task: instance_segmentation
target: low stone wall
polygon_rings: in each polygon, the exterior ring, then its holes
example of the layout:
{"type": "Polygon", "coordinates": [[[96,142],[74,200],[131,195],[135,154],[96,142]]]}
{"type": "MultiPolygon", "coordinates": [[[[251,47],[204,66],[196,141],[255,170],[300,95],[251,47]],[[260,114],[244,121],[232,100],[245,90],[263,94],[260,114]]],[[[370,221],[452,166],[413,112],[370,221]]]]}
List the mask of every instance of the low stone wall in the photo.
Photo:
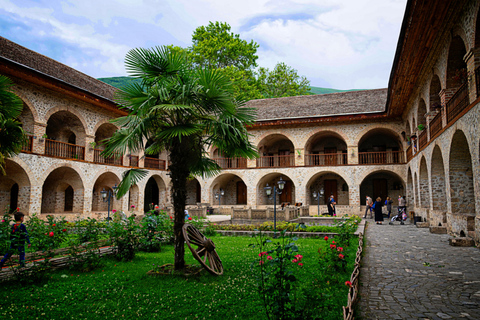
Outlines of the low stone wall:
{"type": "Polygon", "coordinates": [[[430,213],[430,217],[431,225],[434,226],[446,226],[447,222],[447,218],[446,211],[436,210],[431,210],[430,213]]]}
{"type": "Polygon", "coordinates": [[[468,236],[474,239],[475,235],[475,214],[461,213],[447,213],[447,222],[448,220],[447,229],[448,233],[455,236],[460,237],[468,236]]]}

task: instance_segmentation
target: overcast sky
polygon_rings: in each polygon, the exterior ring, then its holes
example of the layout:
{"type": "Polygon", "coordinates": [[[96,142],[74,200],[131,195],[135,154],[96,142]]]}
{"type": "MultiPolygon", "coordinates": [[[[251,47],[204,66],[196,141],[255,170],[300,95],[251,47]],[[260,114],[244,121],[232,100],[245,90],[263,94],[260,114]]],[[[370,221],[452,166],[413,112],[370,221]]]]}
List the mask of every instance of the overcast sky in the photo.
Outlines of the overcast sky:
{"type": "Polygon", "coordinates": [[[257,64],[272,69],[277,62],[284,62],[308,78],[313,86],[341,89],[370,89],[387,87],[392,64],[407,0],[269,0],[104,0],[0,0],[0,35],[10,40],[54,59],[96,78],[125,75],[124,58],[129,49],[137,47],[148,47],[171,44],[186,47],[191,45],[191,36],[196,27],[216,21],[226,22],[232,26],[232,31],[248,41],[253,40],[260,45],[257,64]]]}

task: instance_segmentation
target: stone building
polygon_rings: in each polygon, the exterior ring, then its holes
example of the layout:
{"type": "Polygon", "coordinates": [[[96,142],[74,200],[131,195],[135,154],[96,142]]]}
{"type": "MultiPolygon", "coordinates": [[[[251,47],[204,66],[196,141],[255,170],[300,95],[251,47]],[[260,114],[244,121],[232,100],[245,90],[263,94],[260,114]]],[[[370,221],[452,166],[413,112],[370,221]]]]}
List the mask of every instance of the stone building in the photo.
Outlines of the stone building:
{"type": "MultiPolygon", "coordinates": [[[[280,179],[286,182],[284,190],[278,197],[277,203],[308,206],[311,214],[326,211],[325,202],[331,193],[336,198],[338,214],[363,214],[365,196],[397,199],[398,195],[406,195],[408,208],[434,226],[445,226],[451,234],[471,236],[480,242],[480,128],[480,76],[477,69],[480,65],[480,2],[472,0],[429,2],[408,0],[388,88],[321,95],[258,100],[250,101],[247,105],[258,109],[257,121],[249,130],[252,142],[258,149],[260,157],[254,160],[225,158],[215,149],[208,151],[224,170],[216,177],[204,179],[198,178],[188,182],[188,204],[206,203],[223,208],[262,208],[272,206],[274,201],[266,196],[264,187],[275,185],[280,179]],[[315,197],[322,189],[323,196],[315,197]]],[[[53,60],[0,37],[0,73],[9,76],[16,84],[14,90],[24,101],[24,110],[20,119],[31,138],[22,153],[7,162],[7,175],[0,177],[0,207],[17,206],[27,213],[55,214],[100,217],[106,215],[106,204],[101,198],[101,191],[110,189],[120,181],[122,173],[130,167],[149,168],[149,176],[132,188],[127,196],[112,203],[115,209],[143,212],[150,203],[169,205],[168,155],[125,154],[118,158],[105,159],[100,155],[103,140],[111,136],[117,128],[110,120],[126,114],[113,103],[114,88],[53,60]]]]}

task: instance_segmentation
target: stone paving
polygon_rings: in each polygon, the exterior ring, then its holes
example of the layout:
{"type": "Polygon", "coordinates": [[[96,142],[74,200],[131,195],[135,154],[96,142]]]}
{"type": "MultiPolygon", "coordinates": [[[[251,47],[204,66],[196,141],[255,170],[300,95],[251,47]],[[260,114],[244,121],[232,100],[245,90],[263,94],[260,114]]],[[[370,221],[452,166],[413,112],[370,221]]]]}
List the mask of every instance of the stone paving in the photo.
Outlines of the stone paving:
{"type": "Polygon", "coordinates": [[[480,249],[473,247],[453,247],[448,244],[449,235],[431,234],[428,228],[418,228],[407,221],[406,225],[401,225],[397,222],[390,226],[386,220],[383,225],[376,225],[370,218],[365,233],[366,245],[362,262],[360,281],[360,288],[359,313],[356,319],[480,319],[480,249]]]}

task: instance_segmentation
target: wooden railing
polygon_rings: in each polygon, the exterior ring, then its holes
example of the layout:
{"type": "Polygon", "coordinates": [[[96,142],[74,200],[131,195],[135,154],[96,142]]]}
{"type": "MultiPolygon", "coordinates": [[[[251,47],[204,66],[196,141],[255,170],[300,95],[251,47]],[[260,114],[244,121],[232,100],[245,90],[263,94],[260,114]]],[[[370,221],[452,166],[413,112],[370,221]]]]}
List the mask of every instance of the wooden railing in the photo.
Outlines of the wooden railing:
{"type": "Polygon", "coordinates": [[[34,135],[26,134],[26,139],[24,143],[23,142],[21,151],[27,153],[31,153],[33,150],[33,136],[34,135]]]}
{"type": "Polygon", "coordinates": [[[407,162],[408,162],[413,158],[412,147],[411,145],[407,148],[406,152],[407,162]]]}
{"type": "Polygon", "coordinates": [[[441,111],[430,121],[429,125],[430,135],[430,139],[433,139],[437,133],[441,130],[443,126],[442,121],[442,113],[441,111]]]}
{"type": "Polygon", "coordinates": [[[257,168],[279,167],[292,167],[295,165],[294,160],[294,155],[286,155],[278,156],[280,155],[277,155],[273,156],[265,156],[257,158],[257,168]]]}
{"type": "Polygon", "coordinates": [[[73,144],[58,141],[47,139],[45,139],[45,155],[61,158],[80,160],[85,160],[85,147],[80,146],[73,144]]]}
{"type": "Polygon", "coordinates": [[[347,155],[346,153],[338,154],[340,153],[336,153],[332,154],[306,154],[305,157],[305,166],[334,166],[345,165],[348,163],[347,159],[347,155]]]}
{"type": "Polygon", "coordinates": [[[131,155],[129,157],[129,166],[132,167],[139,167],[139,156],[131,155]]]}
{"type": "Polygon", "coordinates": [[[247,159],[245,158],[214,158],[211,160],[213,160],[223,169],[232,169],[247,168],[247,159]]]}
{"type": "Polygon", "coordinates": [[[123,166],[123,156],[117,153],[107,158],[101,155],[101,152],[104,150],[98,149],[94,149],[94,158],[93,162],[99,164],[116,165],[123,166]]]}
{"type": "Polygon", "coordinates": [[[418,141],[418,145],[419,149],[420,149],[427,145],[428,141],[428,137],[427,132],[426,130],[422,130],[420,134],[419,133],[418,141]]]}
{"type": "Polygon", "coordinates": [[[464,83],[446,104],[447,119],[447,123],[449,123],[469,105],[469,101],[468,88],[467,83],[464,83]]]}
{"type": "Polygon", "coordinates": [[[359,164],[363,165],[382,164],[397,164],[404,163],[404,153],[401,151],[386,151],[382,152],[358,152],[359,160],[359,164]]]}
{"type": "Polygon", "coordinates": [[[145,157],[144,167],[147,168],[151,169],[164,170],[166,169],[166,161],[164,160],[159,159],[155,158],[145,157]]]}

